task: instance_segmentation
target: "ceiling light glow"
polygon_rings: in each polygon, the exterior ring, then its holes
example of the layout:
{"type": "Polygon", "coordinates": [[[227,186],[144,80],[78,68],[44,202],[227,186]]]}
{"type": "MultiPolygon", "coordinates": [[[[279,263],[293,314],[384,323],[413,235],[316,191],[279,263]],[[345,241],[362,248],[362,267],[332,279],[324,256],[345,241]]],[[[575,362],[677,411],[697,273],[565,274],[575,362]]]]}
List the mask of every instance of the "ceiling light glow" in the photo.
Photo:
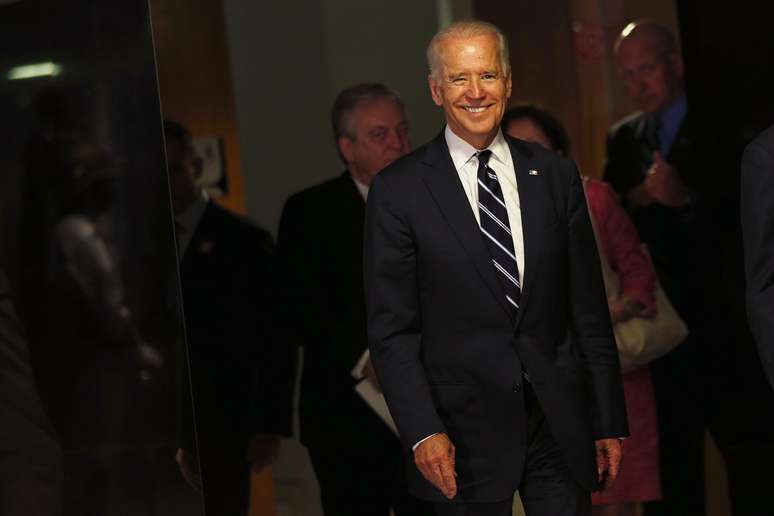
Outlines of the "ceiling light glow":
{"type": "Polygon", "coordinates": [[[52,62],[45,62],[43,63],[39,63],[15,67],[8,72],[7,77],[10,80],[14,80],[27,79],[41,77],[55,77],[61,73],[61,66],[52,62]]]}

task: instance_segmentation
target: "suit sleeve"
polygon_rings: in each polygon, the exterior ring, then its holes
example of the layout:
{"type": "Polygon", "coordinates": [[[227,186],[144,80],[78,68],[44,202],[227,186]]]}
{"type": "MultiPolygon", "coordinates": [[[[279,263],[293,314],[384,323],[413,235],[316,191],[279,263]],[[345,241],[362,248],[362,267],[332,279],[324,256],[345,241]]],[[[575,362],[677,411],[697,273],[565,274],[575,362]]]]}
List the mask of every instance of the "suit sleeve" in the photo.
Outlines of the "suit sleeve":
{"type": "Polygon", "coordinates": [[[746,279],[746,299],[748,319],[766,372],[770,382],[774,386],[774,317],[771,312],[774,307],[774,156],[759,143],[753,142],[744,152],[742,163],[741,198],[741,217],[744,242],[744,255],[746,279]]]}
{"type": "Polygon", "coordinates": [[[629,151],[625,147],[625,138],[623,133],[627,128],[621,127],[611,131],[607,140],[607,157],[603,177],[621,197],[622,203],[626,203],[629,192],[641,182],[642,178],[638,176],[638,171],[634,169],[635,161],[629,158],[629,151]]]}
{"type": "Polygon", "coordinates": [[[570,306],[573,332],[579,349],[581,363],[589,383],[592,406],[595,439],[628,436],[628,428],[618,354],[612,331],[597,249],[579,174],[573,165],[571,169],[567,208],[568,233],[569,237],[568,278],[570,306]]]}
{"type": "Polygon", "coordinates": [[[276,324],[277,316],[276,294],[279,280],[276,274],[276,258],[273,251],[273,244],[269,234],[262,231],[257,233],[253,247],[252,257],[251,286],[253,313],[248,315],[248,319],[255,325],[258,342],[249,344],[253,347],[253,363],[257,364],[258,374],[254,375],[253,381],[254,395],[253,399],[252,430],[261,433],[290,437],[292,433],[292,410],[297,348],[297,344],[283,329],[281,325],[276,324]]]}
{"type": "MultiPolygon", "coordinates": [[[[364,269],[367,306],[369,347],[378,378],[405,449],[409,450],[419,441],[432,434],[446,432],[445,428],[434,406],[421,359],[422,336],[420,303],[417,282],[417,252],[411,228],[405,210],[401,210],[397,192],[389,190],[389,185],[378,176],[371,185],[367,206],[364,257],[364,269]]],[[[403,200],[410,194],[404,193],[403,200]]]]}

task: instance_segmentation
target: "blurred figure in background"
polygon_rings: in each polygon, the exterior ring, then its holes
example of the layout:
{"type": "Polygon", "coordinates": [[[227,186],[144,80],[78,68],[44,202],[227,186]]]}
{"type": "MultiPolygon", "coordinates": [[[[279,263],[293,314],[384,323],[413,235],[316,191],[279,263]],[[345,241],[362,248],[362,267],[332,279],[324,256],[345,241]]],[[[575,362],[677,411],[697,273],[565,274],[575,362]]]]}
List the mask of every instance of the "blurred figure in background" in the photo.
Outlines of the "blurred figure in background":
{"type": "Polygon", "coordinates": [[[664,291],[691,331],[685,342],[651,365],[657,402],[661,452],[662,501],[646,505],[645,515],[703,514],[705,507],[704,484],[704,430],[708,427],[726,460],[733,514],[760,514],[760,506],[768,504],[765,465],[774,461],[774,396],[766,384],[745,319],[739,212],[738,180],[728,176],[738,165],[725,166],[722,153],[712,152],[720,144],[725,150],[732,143],[716,128],[710,115],[691,111],[683,87],[684,66],[675,37],[667,28],[646,20],[627,24],[615,44],[614,51],[624,86],[639,110],[615,124],[609,135],[605,178],[618,192],[651,256],[664,291]],[[700,116],[707,116],[709,123],[702,123],[700,116]]]}
{"type": "MultiPolygon", "coordinates": [[[[643,366],[624,374],[624,389],[630,433],[624,444],[624,459],[617,481],[611,489],[592,494],[593,514],[597,516],[635,516],[638,503],[660,499],[661,493],[658,466],[658,431],[655,399],[649,366],[643,366]]],[[[656,277],[649,259],[642,249],[637,231],[608,183],[584,177],[585,191],[589,210],[595,228],[600,257],[608,262],[619,277],[622,295],[610,302],[610,316],[613,325],[636,317],[647,317],[655,314],[654,290],[656,277]]],[[[560,122],[549,113],[539,108],[527,105],[512,108],[503,116],[502,129],[510,136],[539,144],[563,156],[569,157],[570,151],[569,137],[560,122]]]]}
{"type": "Polygon", "coordinates": [[[293,349],[274,334],[273,307],[273,244],[269,234],[217,205],[195,182],[201,173],[201,160],[195,153],[188,130],[176,122],[164,121],[167,159],[176,231],[193,400],[193,413],[184,413],[183,429],[196,429],[196,434],[185,434],[176,458],[184,477],[196,487],[203,487],[206,513],[221,516],[245,515],[248,507],[250,466],[258,470],[270,463],[277,452],[280,436],[290,435],[292,389],[293,349]]]}
{"type": "Polygon", "coordinates": [[[119,176],[113,159],[82,131],[62,129],[30,139],[24,157],[24,322],[30,338],[30,357],[44,408],[50,418],[63,451],[65,476],[64,515],[97,516],[124,507],[151,512],[158,502],[154,497],[160,478],[146,475],[173,432],[163,419],[153,430],[144,430],[143,418],[159,416],[152,409],[163,404],[166,356],[155,345],[144,340],[129,301],[122,268],[122,250],[117,243],[115,210],[119,176]]]}
{"type": "Polygon", "coordinates": [[[386,166],[409,151],[408,124],[403,103],[397,93],[382,84],[360,84],[342,91],[334,102],[332,120],[335,142],[346,171],[338,177],[298,193],[287,200],[281,218],[278,240],[278,256],[284,293],[280,304],[286,308],[285,321],[298,329],[300,342],[304,347],[304,367],[300,399],[301,440],[307,447],[319,484],[324,511],[327,516],[386,516],[391,506],[397,515],[424,515],[421,505],[408,494],[399,440],[354,390],[355,385],[364,376],[376,386],[376,379],[368,357],[362,264],[365,203],[371,179],[386,166]]]}

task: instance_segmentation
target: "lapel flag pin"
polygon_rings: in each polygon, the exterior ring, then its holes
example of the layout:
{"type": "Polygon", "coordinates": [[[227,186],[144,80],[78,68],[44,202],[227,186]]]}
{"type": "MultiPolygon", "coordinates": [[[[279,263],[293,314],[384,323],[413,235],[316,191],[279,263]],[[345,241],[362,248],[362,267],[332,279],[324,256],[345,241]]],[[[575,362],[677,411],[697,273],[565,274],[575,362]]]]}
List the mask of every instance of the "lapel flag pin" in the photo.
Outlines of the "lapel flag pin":
{"type": "Polygon", "coordinates": [[[199,253],[207,255],[211,254],[214,248],[214,244],[213,242],[208,240],[205,240],[200,243],[199,249],[199,253]]]}
{"type": "Polygon", "coordinates": [[[529,175],[534,176],[540,175],[538,171],[533,169],[534,170],[529,170],[529,175]]]}

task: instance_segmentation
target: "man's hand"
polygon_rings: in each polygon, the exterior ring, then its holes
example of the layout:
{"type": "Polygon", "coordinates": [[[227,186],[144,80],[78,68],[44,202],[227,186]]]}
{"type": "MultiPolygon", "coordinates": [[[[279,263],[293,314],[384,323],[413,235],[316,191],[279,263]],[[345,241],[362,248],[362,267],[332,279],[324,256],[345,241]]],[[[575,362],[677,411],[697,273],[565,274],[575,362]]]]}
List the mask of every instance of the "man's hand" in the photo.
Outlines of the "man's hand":
{"type": "Polygon", "coordinates": [[[627,321],[641,314],[645,307],[642,303],[626,296],[625,296],[609,303],[609,307],[611,322],[614,324],[627,321]]]}
{"type": "Polygon", "coordinates": [[[378,380],[371,358],[369,357],[364,366],[362,371],[363,375],[367,380],[373,384],[377,391],[381,393],[381,389],[378,380]]]}
{"type": "Polygon", "coordinates": [[[192,453],[186,451],[181,448],[179,448],[176,453],[175,459],[177,463],[183,478],[188,484],[198,491],[201,491],[201,480],[195,458],[192,453]]]}
{"type": "Polygon", "coordinates": [[[248,452],[248,461],[251,465],[251,469],[257,473],[274,462],[279,454],[280,442],[280,436],[265,434],[255,434],[251,436],[248,452]]]}
{"type": "Polygon", "coordinates": [[[654,201],[647,189],[645,181],[630,190],[627,196],[628,204],[636,208],[647,206],[653,203],[654,201]]]}
{"type": "Polygon", "coordinates": [[[441,433],[432,436],[421,443],[414,451],[415,464],[426,479],[438,489],[449,499],[455,498],[457,491],[455,465],[455,448],[445,433],[441,433]]]}
{"type": "Polygon", "coordinates": [[[622,442],[617,438],[611,438],[609,439],[600,439],[595,442],[596,448],[596,458],[598,473],[598,480],[603,491],[612,487],[618,475],[622,459],[622,442]]]}
{"type": "Polygon", "coordinates": [[[664,160],[659,152],[654,152],[653,159],[653,163],[644,182],[645,188],[650,197],[657,202],[666,206],[674,208],[680,208],[688,203],[688,194],[676,169],[664,160]]]}

